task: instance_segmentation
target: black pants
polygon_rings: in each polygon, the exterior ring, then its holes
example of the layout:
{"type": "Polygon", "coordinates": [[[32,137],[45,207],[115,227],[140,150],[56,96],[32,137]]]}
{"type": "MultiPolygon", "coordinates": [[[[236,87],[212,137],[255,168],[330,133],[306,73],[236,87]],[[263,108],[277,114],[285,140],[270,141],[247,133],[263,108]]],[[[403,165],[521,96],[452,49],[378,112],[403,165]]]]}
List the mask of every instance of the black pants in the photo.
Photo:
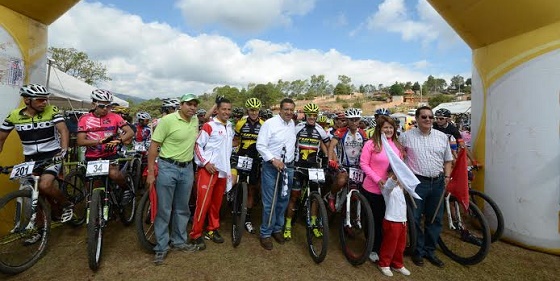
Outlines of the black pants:
{"type": "Polygon", "coordinates": [[[362,188],[361,192],[368,201],[372,210],[374,221],[374,240],[373,251],[379,254],[382,241],[383,237],[382,236],[382,225],[385,213],[386,207],[384,199],[381,194],[377,194],[371,193],[363,189],[362,188]]]}

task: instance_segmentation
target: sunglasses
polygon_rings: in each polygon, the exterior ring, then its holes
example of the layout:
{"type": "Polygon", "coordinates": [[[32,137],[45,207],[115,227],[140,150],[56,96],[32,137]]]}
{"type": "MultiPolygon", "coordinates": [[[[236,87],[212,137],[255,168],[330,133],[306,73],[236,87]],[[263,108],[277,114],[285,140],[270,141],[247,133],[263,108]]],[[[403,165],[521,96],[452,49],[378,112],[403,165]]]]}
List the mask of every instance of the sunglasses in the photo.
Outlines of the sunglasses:
{"type": "Polygon", "coordinates": [[[107,108],[111,108],[113,106],[110,104],[99,104],[98,102],[97,106],[98,108],[103,109],[107,108]]]}
{"type": "Polygon", "coordinates": [[[36,101],[41,103],[48,102],[48,99],[46,98],[32,98],[32,100],[36,101]]]}
{"type": "Polygon", "coordinates": [[[438,117],[435,119],[440,120],[445,120],[445,117],[438,117]]]}
{"type": "Polygon", "coordinates": [[[427,116],[429,115],[421,115],[420,117],[423,119],[428,119],[433,120],[434,118],[435,117],[431,115],[427,116]]]}
{"type": "Polygon", "coordinates": [[[306,116],[309,118],[317,118],[318,115],[316,114],[307,114],[306,116]]]}

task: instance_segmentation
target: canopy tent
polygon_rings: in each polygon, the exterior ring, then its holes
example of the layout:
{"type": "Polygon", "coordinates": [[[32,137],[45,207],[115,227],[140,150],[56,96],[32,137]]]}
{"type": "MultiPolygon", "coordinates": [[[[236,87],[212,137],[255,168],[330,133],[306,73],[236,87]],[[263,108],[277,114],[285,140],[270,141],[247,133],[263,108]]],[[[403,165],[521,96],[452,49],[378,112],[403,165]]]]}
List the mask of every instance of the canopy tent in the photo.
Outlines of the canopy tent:
{"type": "MultiPolygon", "coordinates": [[[[47,77],[49,90],[52,94],[50,98],[50,103],[62,108],[74,109],[77,108],[91,108],[91,99],[90,94],[96,88],[68,74],[53,67],[51,67],[49,77],[47,77]]],[[[118,103],[119,105],[128,107],[129,106],[128,102],[119,98],[114,95],[114,102],[118,103]]]]}
{"type": "Polygon", "coordinates": [[[433,107],[433,112],[437,111],[439,109],[444,108],[450,110],[451,114],[458,114],[465,113],[470,114],[471,112],[471,101],[462,101],[458,102],[442,103],[434,108],[433,107]]]}

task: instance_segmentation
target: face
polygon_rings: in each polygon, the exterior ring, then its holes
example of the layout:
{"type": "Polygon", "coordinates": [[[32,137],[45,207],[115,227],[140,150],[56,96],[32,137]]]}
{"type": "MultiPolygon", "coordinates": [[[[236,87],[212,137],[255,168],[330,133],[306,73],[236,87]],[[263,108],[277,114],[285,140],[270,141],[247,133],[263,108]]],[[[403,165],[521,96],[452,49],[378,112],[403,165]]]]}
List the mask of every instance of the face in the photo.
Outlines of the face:
{"type": "Polygon", "coordinates": [[[350,130],[356,130],[358,127],[358,123],[359,125],[360,118],[347,118],[348,126],[350,130]]]}
{"type": "Polygon", "coordinates": [[[359,124],[359,128],[363,129],[367,129],[365,128],[367,127],[365,122],[364,121],[360,121],[359,124]]]}
{"type": "Polygon", "coordinates": [[[29,102],[33,109],[34,109],[39,112],[43,112],[45,108],[48,104],[48,98],[31,98],[30,97],[29,102]]]}
{"type": "Polygon", "coordinates": [[[280,108],[280,113],[279,113],[281,117],[285,122],[289,122],[293,117],[295,106],[294,104],[284,102],[286,103],[283,103],[281,110],[280,108]]]}
{"type": "Polygon", "coordinates": [[[437,116],[435,119],[437,124],[440,126],[441,126],[445,125],[448,121],[447,122],[447,117],[441,116],[437,116]]]}
{"type": "Polygon", "coordinates": [[[225,103],[223,101],[217,109],[217,116],[220,121],[224,123],[230,118],[231,114],[232,107],[231,103],[225,103]]]}
{"type": "Polygon", "coordinates": [[[110,102],[105,102],[97,101],[99,102],[94,102],[93,104],[95,107],[95,113],[100,116],[104,116],[108,114],[110,111],[112,107],[110,102]]]}
{"type": "Polygon", "coordinates": [[[139,120],[139,123],[142,125],[147,126],[150,122],[150,120],[148,119],[143,119],[139,120]]]}
{"type": "Polygon", "coordinates": [[[257,119],[259,116],[259,110],[257,109],[248,109],[247,111],[248,115],[251,120],[257,120],[257,119]]]}
{"type": "Polygon", "coordinates": [[[384,133],[389,140],[393,135],[395,130],[395,128],[388,122],[384,122],[383,126],[381,128],[382,133],[384,133]]]}
{"type": "Polygon", "coordinates": [[[432,126],[434,121],[434,116],[432,111],[427,109],[423,109],[419,112],[419,116],[416,119],[418,126],[418,128],[425,130],[429,130],[432,126]]]}
{"type": "Polygon", "coordinates": [[[335,119],[335,124],[337,128],[343,128],[347,126],[347,120],[344,118],[337,118],[339,119],[335,119]]]}
{"type": "Polygon", "coordinates": [[[306,114],[306,120],[307,124],[311,125],[315,125],[316,123],[316,122],[318,115],[316,114],[306,114]]]}
{"type": "Polygon", "coordinates": [[[190,101],[182,102],[180,106],[180,110],[182,114],[183,114],[189,118],[195,115],[197,110],[198,104],[196,101],[192,100],[190,101]]]}

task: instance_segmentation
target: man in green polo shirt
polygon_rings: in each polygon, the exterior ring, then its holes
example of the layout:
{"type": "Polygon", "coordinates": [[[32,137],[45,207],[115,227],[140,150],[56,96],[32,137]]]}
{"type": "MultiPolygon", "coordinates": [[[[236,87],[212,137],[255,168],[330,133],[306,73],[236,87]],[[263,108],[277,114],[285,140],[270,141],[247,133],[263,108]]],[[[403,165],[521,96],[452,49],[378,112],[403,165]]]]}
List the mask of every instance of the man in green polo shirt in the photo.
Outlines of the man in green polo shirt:
{"type": "Polygon", "coordinates": [[[189,203],[194,177],[194,170],[192,165],[194,146],[198,132],[198,121],[196,114],[199,101],[194,94],[185,94],[180,98],[180,110],[161,118],[152,136],[151,143],[148,153],[148,175],[146,180],[147,186],[151,186],[155,181],[158,200],[154,231],[156,240],[154,264],[158,265],[162,264],[170,245],[173,250],[192,251],[196,250],[196,246],[192,244],[187,244],[187,225],[190,215],[189,203]],[[157,181],[154,174],[155,161],[158,154],[158,147],[162,147],[159,153],[157,181]],[[171,219],[171,228],[168,227],[171,219]]]}

